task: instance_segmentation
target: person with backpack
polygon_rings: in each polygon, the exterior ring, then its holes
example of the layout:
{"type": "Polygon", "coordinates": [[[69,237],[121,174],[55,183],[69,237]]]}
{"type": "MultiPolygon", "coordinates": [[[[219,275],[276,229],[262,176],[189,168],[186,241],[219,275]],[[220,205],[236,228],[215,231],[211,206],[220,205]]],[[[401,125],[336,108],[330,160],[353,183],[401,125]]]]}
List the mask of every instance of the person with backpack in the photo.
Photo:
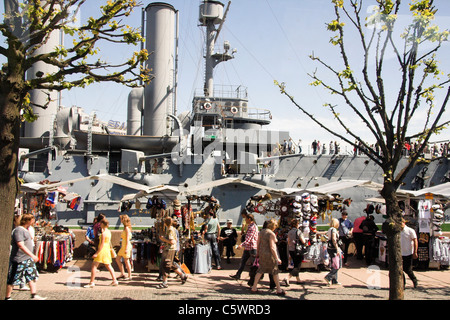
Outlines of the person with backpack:
{"type": "Polygon", "coordinates": [[[348,252],[349,246],[352,240],[353,224],[348,218],[348,212],[344,209],[341,214],[341,218],[339,218],[339,239],[343,242],[344,246],[343,253],[344,255],[343,262],[345,266],[348,266],[347,260],[348,258],[348,252]]]}
{"type": "Polygon", "coordinates": [[[339,222],[337,218],[333,218],[330,223],[330,227],[327,233],[328,241],[327,246],[327,250],[330,260],[330,271],[324,278],[328,285],[330,286],[333,284],[340,284],[338,281],[338,272],[342,265],[342,251],[339,245],[339,232],[338,234],[339,222]]]}
{"type": "Polygon", "coordinates": [[[288,233],[288,248],[289,254],[293,262],[293,268],[286,278],[283,280],[284,286],[289,286],[289,279],[294,276],[295,276],[297,280],[297,284],[301,283],[299,275],[301,267],[301,264],[303,260],[306,247],[306,242],[302,231],[298,228],[299,224],[298,219],[293,219],[291,222],[291,228],[288,233]]]}

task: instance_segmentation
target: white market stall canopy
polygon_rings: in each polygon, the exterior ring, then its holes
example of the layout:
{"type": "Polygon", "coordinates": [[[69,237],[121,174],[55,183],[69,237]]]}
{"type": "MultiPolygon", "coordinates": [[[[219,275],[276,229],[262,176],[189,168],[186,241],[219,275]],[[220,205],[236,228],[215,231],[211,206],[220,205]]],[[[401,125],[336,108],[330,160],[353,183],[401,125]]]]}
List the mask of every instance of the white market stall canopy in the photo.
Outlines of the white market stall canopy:
{"type": "Polygon", "coordinates": [[[331,194],[336,193],[341,190],[353,187],[359,187],[359,186],[372,189],[379,190],[383,187],[383,185],[373,182],[369,180],[341,180],[333,182],[316,187],[300,189],[298,188],[285,188],[280,190],[287,195],[300,195],[303,193],[312,193],[318,195],[327,195],[331,194]]]}
{"type": "Polygon", "coordinates": [[[137,193],[124,195],[120,201],[122,202],[137,199],[151,195],[161,196],[166,198],[175,199],[179,193],[179,189],[175,187],[171,186],[162,185],[158,186],[155,186],[148,189],[144,191],[142,190],[137,193]]]}
{"type": "Polygon", "coordinates": [[[434,197],[446,198],[450,198],[450,182],[445,183],[441,184],[431,187],[430,187],[415,191],[411,190],[403,190],[401,189],[397,191],[398,194],[405,195],[410,197],[421,198],[428,194],[433,194],[434,197]]]}
{"type": "MultiPolygon", "coordinates": [[[[21,192],[37,192],[52,191],[56,190],[59,186],[71,184],[87,180],[94,180],[105,181],[113,184],[117,184],[128,188],[144,192],[149,193],[155,192],[155,188],[160,188],[164,186],[151,187],[135,182],[130,181],[113,175],[105,174],[101,174],[70,180],[50,184],[30,183],[26,183],[21,186],[21,192]]],[[[166,186],[163,187],[169,191],[179,193],[178,188],[166,186]]]]}
{"type": "Polygon", "coordinates": [[[279,189],[274,188],[270,187],[257,183],[249,181],[236,178],[225,178],[217,180],[198,185],[194,187],[190,188],[182,193],[182,195],[191,195],[199,191],[221,186],[229,184],[241,184],[249,186],[255,188],[268,191],[268,192],[281,195],[283,192],[279,189]]]}
{"type": "MultiPolygon", "coordinates": [[[[426,188],[419,190],[415,190],[397,189],[397,196],[401,198],[408,198],[413,199],[415,198],[420,199],[425,197],[426,195],[431,194],[436,198],[441,198],[450,199],[450,182],[445,183],[441,184],[435,186],[426,188]]],[[[384,198],[369,198],[364,201],[371,202],[380,202],[384,203],[384,198]]]]}

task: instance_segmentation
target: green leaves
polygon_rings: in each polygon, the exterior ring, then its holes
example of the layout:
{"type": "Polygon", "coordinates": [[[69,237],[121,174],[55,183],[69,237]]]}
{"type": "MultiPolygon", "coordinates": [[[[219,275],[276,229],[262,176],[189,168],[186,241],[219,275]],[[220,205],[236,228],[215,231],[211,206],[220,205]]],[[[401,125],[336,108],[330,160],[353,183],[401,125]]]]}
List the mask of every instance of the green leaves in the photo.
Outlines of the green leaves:
{"type": "Polygon", "coordinates": [[[339,22],[338,20],[334,20],[327,24],[327,30],[335,32],[340,30],[341,29],[345,26],[345,23],[339,22]]]}
{"type": "MultiPolygon", "coordinates": [[[[51,71],[29,81],[22,80],[23,90],[27,92],[32,89],[61,90],[88,86],[94,82],[111,81],[134,87],[137,83],[148,82],[152,79],[150,71],[139,65],[148,59],[148,52],[144,50],[137,50],[129,57],[120,62],[113,63],[99,60],[98,55],[100,51],[100,42],[107,42],[119,45],[130,45],[138,47],[144,40],[139,29],[125,24],[125,17],[129,16],[135,7],[141,5],[135,0],[121,0],[107,1],[105,5],[99,7],[99,15],[88,17],[83,24],[80,20],[75,24],[77,14],[82,8],[85,0],[65,0],[51,1],[36,0],[32,1],[21,1],[18,9],[5,15],[5,21],[9,21],[6,17],[19,17],[21,33],[13,32],[11,24],[0,24],[0,31],[7,39],[6,43],[14,46],[14,50],[2,49],[0,53],[6,56],[8,62],[2,68],[19,74],[14,75],[13,79],[25,79],[25,72],[36,63],[43,62],[51,67],[51,71]],[[57,31],[61,31],[67,36],[65,45],[60,45],[53,48],[45,47],[48,37],[57,31]]],[[[33,119],[32,115],[27,113],[26,118],[33,119]]]]}

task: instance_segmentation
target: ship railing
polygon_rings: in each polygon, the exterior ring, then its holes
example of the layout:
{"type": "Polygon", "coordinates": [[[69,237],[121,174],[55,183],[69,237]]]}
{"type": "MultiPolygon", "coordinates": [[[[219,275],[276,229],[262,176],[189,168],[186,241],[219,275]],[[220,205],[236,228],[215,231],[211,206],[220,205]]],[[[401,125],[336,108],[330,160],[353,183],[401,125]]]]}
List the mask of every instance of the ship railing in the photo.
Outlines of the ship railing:
{"type": "Polygon", "coordinates": [[[248,108],[248,117],[253,119],[262,120],[270,120],[272,119],[272,115],[270,110],[258,108],[248,108]]]}
{"type": "MultiPolygon", "coordinates": [[[[229,85],[215,85],[214,88],[214,93],[213,91],[212,97],[217,98],[226,98],[231,99],[229,98],[238,99],[248,99],[248,91],[247,87],[243,86],[229,85]]],[[[196,89],[194,93],[195,96],[202,96],[205,94],[204,93],[203,89],[196,89]]]]}

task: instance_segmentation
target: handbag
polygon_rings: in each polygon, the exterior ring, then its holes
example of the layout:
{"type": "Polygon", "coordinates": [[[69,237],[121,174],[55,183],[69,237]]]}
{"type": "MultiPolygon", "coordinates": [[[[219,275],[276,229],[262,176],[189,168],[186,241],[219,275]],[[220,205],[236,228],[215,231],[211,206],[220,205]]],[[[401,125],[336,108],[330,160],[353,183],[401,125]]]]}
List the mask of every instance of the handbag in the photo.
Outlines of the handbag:
{"type": "Polygon", "coordinates": [[[296,236],[295,253],[297,256],[306,254],[307,250],[307,247],[301,243],[299,238],[298,233],[299,231],[297,230],[296,236]]]}
{"type": "MultiPolygon", "coordinates": [[[[332,239],[332,233],[330,238],[327,243],[327,249],[330,250],[336,250],[336,249],[333,244],[332,239]]],[[[337,240],[337,244],[340,249],[343,250],[345,246],[343,242],[339,237],[337,240]]],[[[336,230],[335,228],[334,230],[336,230]]]]}

